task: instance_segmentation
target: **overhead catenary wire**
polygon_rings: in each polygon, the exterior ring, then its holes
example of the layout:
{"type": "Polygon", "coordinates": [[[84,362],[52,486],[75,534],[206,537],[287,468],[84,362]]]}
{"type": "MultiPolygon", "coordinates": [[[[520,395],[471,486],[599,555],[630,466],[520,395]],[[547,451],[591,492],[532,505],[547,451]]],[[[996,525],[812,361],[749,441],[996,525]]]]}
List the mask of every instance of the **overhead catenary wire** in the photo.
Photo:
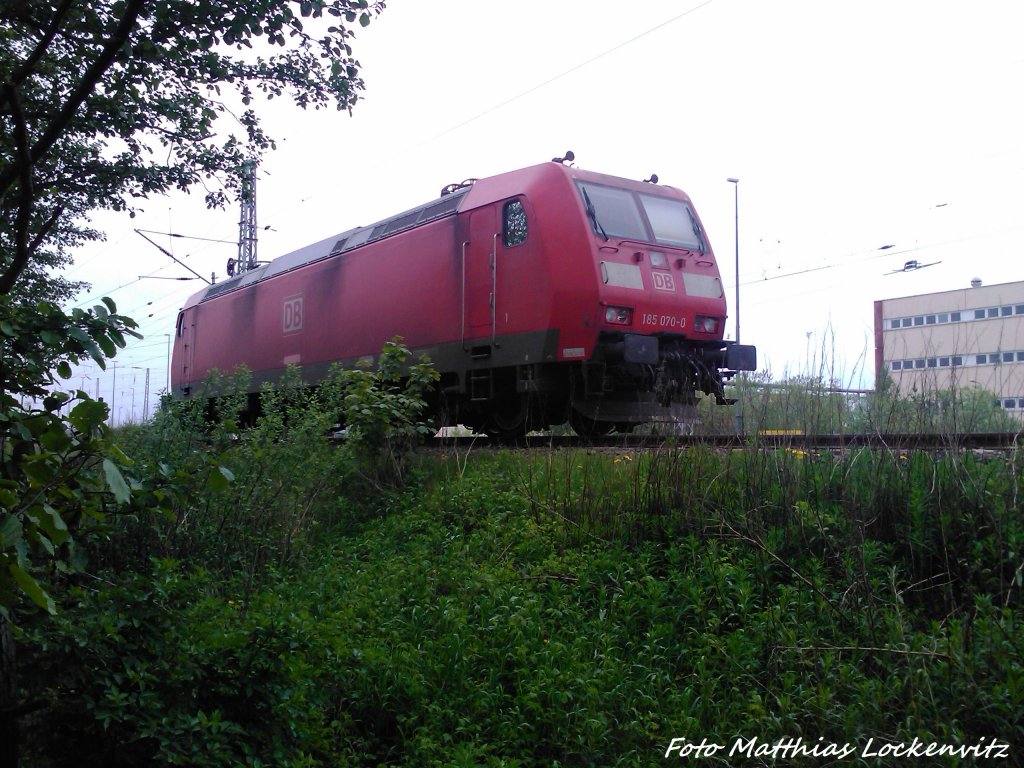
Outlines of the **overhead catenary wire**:
{"type": "Polygon", "coordinates": [[[139,233],[144,233],[160,235],[174,238],[187,239],[213,243],[227,244],[237,246],[237,241],[233,241],[189,235],[172,232],[161,232],[153,230],[139,229],[134,230],[139,233]]]}
{"type": "Polygon", "coordinates": [[[577,64],[518,93],[461,121],[438,133],[408,148],[413,149],[441,138],[507,106],[561,79],[580,70],[637,41],[711,4],[715,0],[707,0],[687,10],[653,26],[628,39],[614,45],[577,64]]]}
{"type": "MultiPolygon", "coordinates": [[[[396,149],[391,155],[412,151],[432,143],[516,102],[654,33],[712,4],[715,0],[706,0],[698,4],[600,52],[595,55],[535,84],[440,131],[421,140],[396,149]]],[[[310,201],[317,197],[318,192],[305,194],[297,203],[271,212],[271,219],[310,201]]],[[[382,160],[371,166],[371,170],[384,164],[382,160]]]]}
{"type": "Polygon", "coordinates": [[[1004,234],[1024,230],[1024,227],[1012,227],[993,232],[977,233],[949,240],[906,247],[898,250],[892,250],[888,248],[882,253],[873,252],[880,249],[872,249],[865,251],[855,251],[845,255],[849,256],[864,253],[872,254],[862,259],[824,264],[778,275],[741,279],[740,286],[752,286],[774,281],[837,268],[850,267],[880,259],[959,244],[996,235],[1004,234]]]}

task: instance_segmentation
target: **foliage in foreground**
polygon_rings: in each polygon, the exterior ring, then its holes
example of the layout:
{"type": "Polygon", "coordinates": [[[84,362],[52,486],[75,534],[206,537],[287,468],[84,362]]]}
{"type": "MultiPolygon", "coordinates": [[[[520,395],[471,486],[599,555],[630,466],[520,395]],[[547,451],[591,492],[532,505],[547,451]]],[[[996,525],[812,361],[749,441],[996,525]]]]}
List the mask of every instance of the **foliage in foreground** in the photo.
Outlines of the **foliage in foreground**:
{"type": "Polygon", "coordinates": [[[52,568],[64,573],[77,570],[85,563],[76,535],[102,521],[117,502],[126,500],[127,489],[104,425],[108,408],[79,390],[75,395],[50,391],[58,376],[70,377],[71,365],[88,356],[102,367],[106,358],[125,346],[125,335],[136,335],[134,321],[118,314],[110,298],[88,310],[77,309],[68,315],[47,301],[31,307],[13,305],[8,297],[0,296],[0,461],[0,623],[8,619],[11,610],[25,598],[51,612],[54,604],[38,574],[52,568]]]}
{"type": "MultiPolygon", "coordinates": [[[[931,741],[971,745],[995,737],[1019,757],[1024,747],[1024,694],[1021,578],[1020,459],[981,462],[960,454],[941,457],[862,451],[842,456],[756,451],[666,450],[654,456],[553,453],[542,456],[455,456],[423,467],[417,486],[380,498],[378,517],[344,513],[354,505],[343,499],[298,568],[284,561],[249,591],[244,575],[210,571],[190,561],[156,561],[112,585],[99,578],[77,587],[59,622],[34,629],[25,637],[39,675],[31,693],[52,706],[36,715],[30,735],[40,766],[74,757],[79,765],[186,765],[517,766],[658,764],[673,737],[731,743],[738,735],[770,741],[786,736],[843,743],[931,741]]],[[[906,761],[850,757],[843,765],[898,765],[906,761]]]]}
{"type": "Polygon", "coordinates": [[[79,393],[69,415],[52,396],[39,409],[23,403],[51,383],[51,370],[91,355],[101,367],[135,323],[108,313],[63,313],[55,306],[78,286],[52,273],[67,263],[75,246],[104,236],[85,222],[95,208],[132,209],[132,200],[204,183],[208,205],[222,205],[239,187],[239,170],[275,145],[265,132],[251,102],[289,95],[299,107],[352,109],[363,86],[351,45],[354,24],[364,26],[385,7],[383,0],[243,0],[217,4],[177,0],[35,1],[0,3],[0,314],[0,697],[0,764],[17,763],[16,659],[11,631],[11,612],[25,598],[51,612],[54,608],[40,564],[66,574],[82,567],[76,534],[102,522],[110,506],[126,504],[131,494],[119,467],[122,456],[103,439],[104,406],[79,393]]]}
{"type": "Polygon", "coordinates": [[[182,402],[165,401],[153,425],[125,430],[120,436],[124,450],[134,458],[133,476],[144,480],[136,486],[138,516],[123,520],[111,534],[112,544],[97,554],[98,564],[115,568],[148,568],[149,557],[168,558],[198,565],[225,577],[244,577],[250,590],[267,568],[286,568],[301,562],[315,528],[334,517],[339,499],[401,486],[411,452],[429,429],[419,421],[426,407],[425,395],[438,376],[427,360],[408,366],[409,349],[396,340],[384,345],[375,370],[334,368],[315,389],[304,384],[299,367],[290,367],[279,383],[262,388],[258,417],[248,426],[247,372],[210,382],[209,390],[221,393],[210,402],[204,395],[182,402]],[[335,443],[328,438],[339,429],[339,418],[345,425],[344,438],[335,443]],[[158,506],[162,515],[147,514],[158,506]]]}
{"type": "MultiPolygon", "coordinates": [[[[155,581],[148,579],[152,562],[164,557],[187,563],[197,584],[203,572],[213,584],[223,581],[241,590],[238,604],[244,617],[254,590],[276,570],[298,567],[312,530],[331,516],[341,493],[401,484],[409,451],[426,428],[420,422],[426,390],[437,377],[427,362],[407,367],[408,349],[393,341],[384,346],[377,370],[333,371],[324,385],[314,390],[304,386],[298,369],[290,370],[279,386],[265,389],[262,400],[265,415],[251,428],[242,428],[237,416],[246,400],[240,379],[217,386],[226,393],[213,400],[214,421],[205,398],[185,403],[167,402],[153,425],[116,434],[116,444],[103,424],[107,408],[83,395],[66,420],[74,429],[65,433],[58,409],[65,399],[57,397],[40,412],[26,416],[5,407],[3,439],[5,479],[0,484],[0,558],[12,588],[0,589],[2,615],[16,617],[26,630],[47,619],[28,610],[28,598],[57,616],[54,626],[87,632],[92,620],[99,639],[80,652],[88,680],[103,679],[102,667],[123,663],[125,646],[116,632],[121,621],[134,632],[155,629],[170,646],[202,633],[186,621],[181,635],[147,615],[156,610],[161,618],[188,607],[196,593],[176,588],[173,567],[155,581]],[[327,443],[340,413],[349,419],[348,435],[339,448],[327,443]],[[76,613],[75,602],[91,606],[86,615],[76,613]],[[100,603],[82,602],[82,595],[98,597],[100,603]]],[[[52,664],[46,655],[21,661],[25,697],[5,713],[9,716],[38,708],[46,697],[36,698],[52,664]]],[[[111,717],[101,715],[85,693],[85,702],[76,695],[67,696],[67,705],[111,727],[111,717]]],[[[125,684],[119,671],[111,678],[117,687],[125,684]]],[[[228,642],[216,626],[215,643],[228,642]]],[[[53,701],[52,711],[61,712],[65,704],[53,701]]],[[[61,689],[75,676],[61,676],[61,689]]]]}

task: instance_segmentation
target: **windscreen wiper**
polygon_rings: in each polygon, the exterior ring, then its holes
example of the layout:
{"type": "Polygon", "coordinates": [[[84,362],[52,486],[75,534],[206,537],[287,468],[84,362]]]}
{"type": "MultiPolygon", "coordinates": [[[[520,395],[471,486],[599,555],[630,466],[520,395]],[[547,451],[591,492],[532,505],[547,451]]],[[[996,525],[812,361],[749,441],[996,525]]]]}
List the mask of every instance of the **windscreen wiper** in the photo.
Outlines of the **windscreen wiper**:
{"type": "Polygon", "coordinates": [[[587,213],[594,227],[601,235],[606,242],[610,239],[598,220],[595,206],[593,204],[585,187],[580,187],[585,200],[587,213]]]}
{"type": "Polygon", "coordinates": [[[703,234],[700,226],[696,218],[691,210],[687,207],[687,212],[691,221],[692,229],[697,238],[699,252],[703,254],[705,251],[703,234]]]}

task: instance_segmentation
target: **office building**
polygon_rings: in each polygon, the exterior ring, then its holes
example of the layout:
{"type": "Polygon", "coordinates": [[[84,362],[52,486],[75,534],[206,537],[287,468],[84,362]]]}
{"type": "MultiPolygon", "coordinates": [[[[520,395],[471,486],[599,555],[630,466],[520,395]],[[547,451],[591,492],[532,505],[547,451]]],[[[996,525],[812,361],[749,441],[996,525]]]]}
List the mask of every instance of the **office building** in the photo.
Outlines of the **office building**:
{"type": "Polygon", "coordinates": [[[985,286],[977,279],[967,288],[928,294],[881,300],[874,302],[875,356],[876,374],[886,370],[903,395],[976,387],[992,392],[1001,407],[1020,418],[1024,418],[1024,281],[985,286]]]}

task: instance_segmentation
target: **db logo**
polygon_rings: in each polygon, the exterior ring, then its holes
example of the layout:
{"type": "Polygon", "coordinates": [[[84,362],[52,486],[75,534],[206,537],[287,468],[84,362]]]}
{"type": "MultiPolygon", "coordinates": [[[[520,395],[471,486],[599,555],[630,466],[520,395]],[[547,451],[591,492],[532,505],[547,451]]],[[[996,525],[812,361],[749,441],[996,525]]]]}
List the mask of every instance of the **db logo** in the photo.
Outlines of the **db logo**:
{"type": "Polygon", "coordinates": [[[286,335],[301,331],[303,327],[303,297],[300,295],[287,298],[284,300],[283,307],[282,323],[283,333],[286,335]]]}
{"type": "Polygon", "coordinates": [[[659,290],[673,292],[675,291],[674,281],[672,276],[669,274],[654,271],[652,274],[654,288],[659,290]]]}

